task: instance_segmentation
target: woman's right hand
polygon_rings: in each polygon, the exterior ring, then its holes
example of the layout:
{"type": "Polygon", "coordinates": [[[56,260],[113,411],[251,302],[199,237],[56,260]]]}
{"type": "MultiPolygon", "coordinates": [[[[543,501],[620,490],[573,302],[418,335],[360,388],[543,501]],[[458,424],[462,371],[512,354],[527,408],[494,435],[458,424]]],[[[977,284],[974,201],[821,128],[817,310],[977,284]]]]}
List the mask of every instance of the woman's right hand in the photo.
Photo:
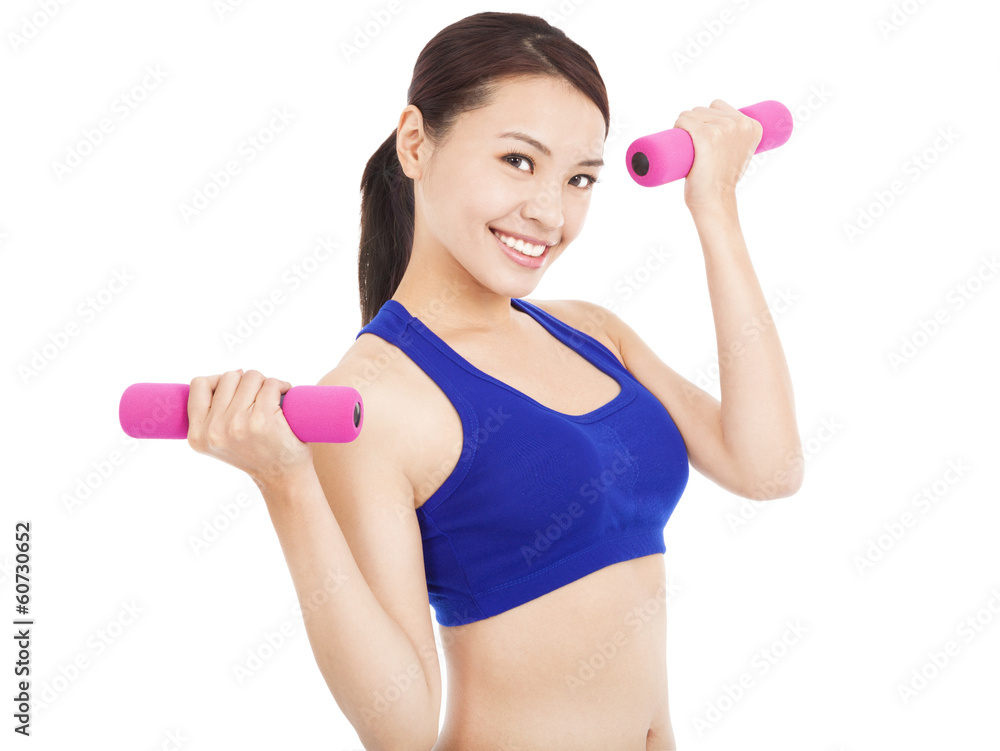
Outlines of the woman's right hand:
{"type": "Polygon", "coordinates": [[[248,473],[258,487],[281,482],[285,478],[312,467],[312,447],[298,439],[291,430],[281,410],[279,397],[291,388],[291,383],[273,378],[266,378],[256,370],[236,370],[217,375],[195,377],[190,384],[188,407],[189,428],[187,441],[195,451],[215,457],[248,473]]]}

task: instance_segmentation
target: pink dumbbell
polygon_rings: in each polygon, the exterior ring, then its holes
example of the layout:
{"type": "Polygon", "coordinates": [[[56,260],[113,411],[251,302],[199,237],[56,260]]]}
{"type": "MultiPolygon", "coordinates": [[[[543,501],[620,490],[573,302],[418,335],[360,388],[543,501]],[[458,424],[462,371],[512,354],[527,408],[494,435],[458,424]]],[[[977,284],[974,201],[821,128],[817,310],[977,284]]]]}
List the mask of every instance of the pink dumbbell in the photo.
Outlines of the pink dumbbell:
{"type": "MultiPolygon", "coordinates": [[[[363,421],[363,404],[359,392],[352,387],[340,386],[300,385],[292,387],[280,396],[279,405],[291,430],[300,441],[337,443],[354,441],[359,435],[363,421]]],[[[119,405],[119,421],[125,433],[136,438],[155,438],[186,439],[189,427],[187,409],[190,385],[181,383],[135,383],[124,390],[119,405]]]]}
{"type": "MultiPolygon", "coordinates": [[[[650,188],[688,176],[694,161],[694,148],[690,134],[682,128],[672,128],[636,139],[629,147],[626,153],[626,165],[630,175],[640,185],[650,188]]],[[[779,147],[789,139],[793,128],[791,113],[782,103],[772,100],[767,100],[738,110],[761,123],[763,131],[761,140],[754,154],[779,147]]]]}

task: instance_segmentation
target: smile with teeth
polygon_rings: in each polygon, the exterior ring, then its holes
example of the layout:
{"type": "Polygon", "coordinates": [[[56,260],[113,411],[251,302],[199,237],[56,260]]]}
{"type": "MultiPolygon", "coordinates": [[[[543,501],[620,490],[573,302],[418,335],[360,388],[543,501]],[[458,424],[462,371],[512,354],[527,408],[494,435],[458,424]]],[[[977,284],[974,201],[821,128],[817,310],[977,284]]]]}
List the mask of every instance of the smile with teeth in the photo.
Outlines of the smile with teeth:
{"type": "Polygon", "coordinates": [[[535,245],[527,243],[522,240],[509,237],[496,230],[490,229],[493,233],[501,242],[523,254],[533,257],[539,257],[546,249],[547,245],[535,245]]]}

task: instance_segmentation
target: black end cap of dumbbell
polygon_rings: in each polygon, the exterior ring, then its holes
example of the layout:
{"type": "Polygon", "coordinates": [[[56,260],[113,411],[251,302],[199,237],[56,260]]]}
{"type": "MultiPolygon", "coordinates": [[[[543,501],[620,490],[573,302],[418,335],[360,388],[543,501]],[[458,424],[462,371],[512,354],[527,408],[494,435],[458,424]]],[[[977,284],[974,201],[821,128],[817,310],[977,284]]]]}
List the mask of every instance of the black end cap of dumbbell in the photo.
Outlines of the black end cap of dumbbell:
{"type": "Polygon", "coordinates": [[[645,176],[649,170],[649,162],[647,156],[642,152],[635,152],[632,157],[631,164],[633,171],[640,176],[645,176]]]}

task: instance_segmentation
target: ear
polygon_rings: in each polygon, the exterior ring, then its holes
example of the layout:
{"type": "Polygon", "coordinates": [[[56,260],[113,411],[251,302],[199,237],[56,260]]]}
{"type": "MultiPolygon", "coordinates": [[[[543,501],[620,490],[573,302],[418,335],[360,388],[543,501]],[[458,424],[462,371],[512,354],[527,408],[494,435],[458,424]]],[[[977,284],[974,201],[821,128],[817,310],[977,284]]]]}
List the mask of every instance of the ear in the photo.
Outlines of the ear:
{"type": "Polygon", "coordinates": [[[413,179],[419,179],[430,154],[429,142],[424,131],[422,114],[416,106],[411,104],[406,106],[401,114],[397,129],[396,148],[398,157],[404,174],[413,179]]]}

